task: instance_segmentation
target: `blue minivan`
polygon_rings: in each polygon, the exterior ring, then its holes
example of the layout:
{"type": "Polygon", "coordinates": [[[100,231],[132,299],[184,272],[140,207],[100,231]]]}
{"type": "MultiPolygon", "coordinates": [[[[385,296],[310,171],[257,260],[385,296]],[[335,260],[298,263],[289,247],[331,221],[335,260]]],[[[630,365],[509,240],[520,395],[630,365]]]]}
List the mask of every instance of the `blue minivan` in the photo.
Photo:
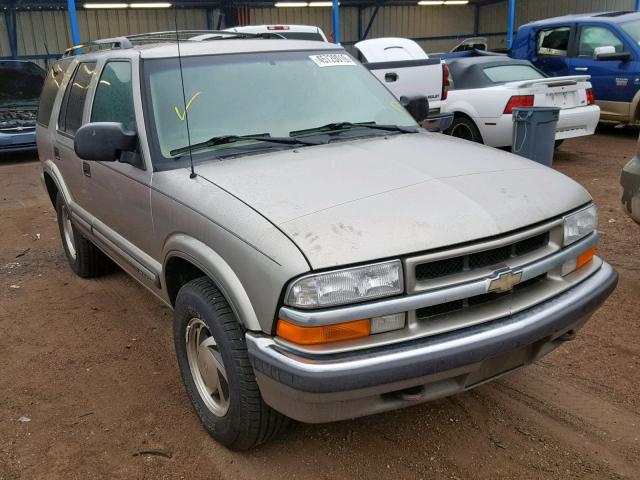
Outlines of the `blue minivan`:
{"type": "Polygon", "coordinates": [[[596,100],[601,109],[601,121],[620,123],[638,123],[640,119],[640,12],[630,11],[611,12],[571,15],[538,21],[526,24],[519,28],[513,42],[511,53],[513,58],[530,60],[536,66],[547,74],[553,76],[590,75],[596,100]]]}

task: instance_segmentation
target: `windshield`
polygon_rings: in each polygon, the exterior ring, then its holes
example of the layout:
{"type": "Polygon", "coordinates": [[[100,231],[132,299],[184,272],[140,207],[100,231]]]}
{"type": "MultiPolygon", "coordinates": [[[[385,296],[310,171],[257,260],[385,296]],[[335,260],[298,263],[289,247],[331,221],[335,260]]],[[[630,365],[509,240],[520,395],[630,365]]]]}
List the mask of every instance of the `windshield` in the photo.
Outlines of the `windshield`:
{"type": "MultiPolygon", "coordinates": [[[[274,137],[288,137],[292,132],[318,127],[334,122],[373,122],[380,124],[416,127],[414,120],[385,87],[363,67],[342,51],[329,55],[325,52],[300,51],[190,57],[182,58],[185,98],[184,103],[177,58],[145,61],[144,72],[147,89],[147,110],[158,155],[154,155],[154,162],[175,163],[170,151],[222,136],[267,135],[274,137]],[[190,142],[187,133],[187,120],[189,125],[190,142]]],[[[236,142],[231,145],[219,146],[194,153],[194,160],[215,157],[223,148],[240,149],[244,144],[236,142]]],[[[290,146],[254,141],[247,141],[262,148],[295,148],[290,146]]],[[[361,135],[384,135],[385,131],[361,128],[361,135]]]]}
{"type": "Polygon", "coordinates": [[[0,107],[37,107],[41,91],[45,76],[44,70],[31,62],[11,61],[0,61],[0,107]]]}
{"type": "Polygon", "coordinates": [[[537,69],[527,65],[503,65],[501,66],[496,66],[484,68],[483,71],[492,83],[500,83],[538,79],[545,78],[537,69]]]}
{"type": "Polygon", "coordinates": [[[621,24],[621,28],[630,36],[637,45],[640,45],[640,20],[635,20],[621,24]]]}

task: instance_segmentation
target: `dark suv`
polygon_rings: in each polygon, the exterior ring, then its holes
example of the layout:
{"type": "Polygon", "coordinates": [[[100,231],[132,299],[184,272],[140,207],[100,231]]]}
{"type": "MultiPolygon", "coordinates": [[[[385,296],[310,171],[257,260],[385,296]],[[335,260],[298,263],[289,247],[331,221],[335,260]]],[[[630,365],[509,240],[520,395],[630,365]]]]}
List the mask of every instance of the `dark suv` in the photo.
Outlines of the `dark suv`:
{"type": "Polygon", "coordinates": [[[46,74],[42,68],[30,61],[1,60],[0,65],[0,153],[36,150],[35,133],[35,119],[38,107],[39,98],[46,74]]]}

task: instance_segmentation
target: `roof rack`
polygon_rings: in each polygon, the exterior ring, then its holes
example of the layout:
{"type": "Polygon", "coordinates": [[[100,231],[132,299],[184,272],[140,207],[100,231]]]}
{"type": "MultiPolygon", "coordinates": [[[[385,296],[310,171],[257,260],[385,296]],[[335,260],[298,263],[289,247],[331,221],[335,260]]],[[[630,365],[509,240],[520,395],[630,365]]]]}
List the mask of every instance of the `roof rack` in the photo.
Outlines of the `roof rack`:
{"type": "Polygon", "coordinates": [[[236,32],[225,30],[172,30],[168,31],[163,31],[146,33],[96,40],[73,46],[65,50],[63,57],[69,56],[84,48],[109,45],[111,49],[129,49],[134,47],[134,43],[141,42],[163,42],[192,41],[192,37],[206,37],[197,39],[197,41],[232,38],[240,38],[244,39],[255,38],[267,38],[271,39],[284,37],[276,33],[256,33],[236,32]]]}

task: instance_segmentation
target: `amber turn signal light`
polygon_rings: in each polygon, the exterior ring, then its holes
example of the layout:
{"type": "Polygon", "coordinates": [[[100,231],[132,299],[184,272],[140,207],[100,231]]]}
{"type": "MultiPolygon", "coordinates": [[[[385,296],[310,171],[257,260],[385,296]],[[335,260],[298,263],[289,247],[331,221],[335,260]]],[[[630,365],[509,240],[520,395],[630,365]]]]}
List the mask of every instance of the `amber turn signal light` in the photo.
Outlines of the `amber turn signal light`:
{"type": "Polygon", "coordinates": [[[277,327],[277,335],[283,339],[299,345],[314,345],[365,337],[370,334],[370,319],[364,319],[349,322],[329,325],[317,326],[302,326],[291,323],[284,320],[279,320],[277,327]]]}
{"type": "Polygon", "coordinates": [[[596,251],[596,247],[594,246],[593,246],[578,256],[576,263],[576,269],[579,269],[591,261],[595,255],[596,251]]]}

